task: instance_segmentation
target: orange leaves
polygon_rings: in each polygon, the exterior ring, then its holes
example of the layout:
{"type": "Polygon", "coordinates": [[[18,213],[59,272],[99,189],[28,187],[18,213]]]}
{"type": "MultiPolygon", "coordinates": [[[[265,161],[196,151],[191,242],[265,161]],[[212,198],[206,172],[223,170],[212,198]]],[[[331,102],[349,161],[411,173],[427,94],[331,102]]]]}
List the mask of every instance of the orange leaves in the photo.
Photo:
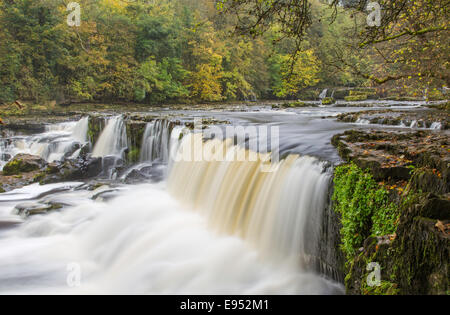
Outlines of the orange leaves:
{"type": "Polygon", "coordinates": [[[447,235],[450,233],[448,232],[450,229],[450,224],[445,224],[441,221],[439,219],[435,225],[435,229],[436,228],[443,233],[447,235]]]}

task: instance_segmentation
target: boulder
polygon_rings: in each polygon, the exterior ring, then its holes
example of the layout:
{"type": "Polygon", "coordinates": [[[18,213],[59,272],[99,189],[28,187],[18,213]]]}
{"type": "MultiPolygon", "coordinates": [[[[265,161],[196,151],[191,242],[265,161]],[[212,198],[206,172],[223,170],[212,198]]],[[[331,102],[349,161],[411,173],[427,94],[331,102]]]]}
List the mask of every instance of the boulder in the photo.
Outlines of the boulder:
{"type": "Polygon", "coordinates": [[[35,171],[44,168],[47,164],[47,162],[41,158],[42,157],[26,154],[19,154],[14,157],[14,159],[9,162],[4,166],[3,171],[3,175],[6,176],[19,175],[22,173],[26,173],[35,171]]]}
{"type": "Polygon", "coordinates": [[[14,214],[19,215],[23,217],[26,217],[34,215],[45,214],[53,210],[61,209],[63,207],[61,204],[55,203],[48,203],[30,202],[27,202],[16,205],[13,211],[14,214]]]}

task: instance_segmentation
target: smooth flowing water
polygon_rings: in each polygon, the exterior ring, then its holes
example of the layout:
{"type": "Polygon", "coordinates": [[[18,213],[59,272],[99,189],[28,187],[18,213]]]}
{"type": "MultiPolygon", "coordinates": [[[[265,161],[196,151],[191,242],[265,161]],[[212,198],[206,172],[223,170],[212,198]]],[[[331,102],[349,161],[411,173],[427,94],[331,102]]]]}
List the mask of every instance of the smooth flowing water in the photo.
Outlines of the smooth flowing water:
{"type": "MultiPolygon", "coordinates": [[[[143,132],[140,161],[149,167],[164,166],[163,179],[135,185],[118,182],[92,190],[88,183],[81,182],[44,185],[35,184],[0,195],[0,293],[119,294],[343,294],[343,287],[317,271],[322,217],[327,208],[332,171],[331,162],[339,159],[329,142],[332,135],[355,125],[339,124],[322,116],[337,116],[338,110],[318,108],[292,112],[276,112],[264,109],[253,112],[209,112],[217,119],[228,119],[237,125],[264,125],[280,127],[280,161],[270,161],[270,152],[256,154],[256,159],[248,159],[253,152],[230,138],[216,138],[204,141],[201,134],[188,132],[182,126],[175,126],[167,120],[156,120],[148,123],[143,132]],[[27,217],[17,215],[17,204],[36,203],[58,203],[64,208],[47,214],[27,217]],[[188,157],[202,156],[199,160],[188,157]]],[[[39,154],[50,162],[77,156],[82,145],[87,143],[88,117],[79,121],[48,126],[45,133],[31,136],[12,135],[0,143],[0,154],[4,162],[17,153],[39,154]]],[[[125,122],[122,116],[109,118],[92,152],[93,156],[122,158],[128,145],[125,122]]],[[[204,117],[206,112],[198,111],[194,113],[178,112],[180,118],[204,117]]],[[[137,165],[129,165],[124,174],[136,169],[137,165]]]]}

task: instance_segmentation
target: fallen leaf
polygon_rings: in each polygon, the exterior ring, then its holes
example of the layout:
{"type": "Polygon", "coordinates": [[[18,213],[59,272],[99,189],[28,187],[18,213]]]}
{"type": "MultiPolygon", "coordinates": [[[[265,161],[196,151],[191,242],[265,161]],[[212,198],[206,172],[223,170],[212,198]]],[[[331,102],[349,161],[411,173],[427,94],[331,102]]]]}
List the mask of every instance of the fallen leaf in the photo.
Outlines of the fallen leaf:
{"type": "Polygon", "coordinates": [[[446,228],[444,224],[442,224],[444,223],[438,220],[435,226],[437,228],[441,231],[441,232],[446,233],[446,228]]]}

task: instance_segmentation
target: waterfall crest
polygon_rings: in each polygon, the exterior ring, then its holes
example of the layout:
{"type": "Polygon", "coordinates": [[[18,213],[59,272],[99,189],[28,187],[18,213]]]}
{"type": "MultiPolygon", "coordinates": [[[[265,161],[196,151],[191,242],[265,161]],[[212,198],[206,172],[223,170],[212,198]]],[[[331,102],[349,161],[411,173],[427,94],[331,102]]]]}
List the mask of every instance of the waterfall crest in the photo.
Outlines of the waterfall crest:
{"type": "MultiPolygon", "coordinates": [[[[251,161],[235,161],[231,160],[219,161],[212,159],[193,161],[187,161],[178,156],[171,166],[168,182],[168,188],[172,195],[185,205],[207,217],[208,221],[212,228],[220,232],[237,235],[246,240],[263,252],[273,256],[296,258],[301,265],[306,266],[310,256],[317,253],[321,216],[326,205],[331,175],[325,170],[325,164],[315,158],[307,156],[290,155],[275,166],[273,172],[264,172],[261,166],[266,162],[262,159],[251,161]]],[[[224,141],[224,146],[228,146],[228,154],[248,154],[244,148],[233,146],[231,142],[224,141]]],[[[189,135],[184,137],[179,149],[178,154],[192,145],[191,137],[196,135],[189,135]]],[[[207,144],[201,148],[195,148],[192,150],[207,150],[211,147],[207,144]]],[[[204,155],[208,152],[197,152],[204,155]]]]}
{"type": "Polygon", "coordinates": [[[110,119],[109,120],[105,128],[102,132],[93,150],[92,155],[94,157],[98,157],[113,156],[122,157],[125,149],[128,147],[128,143],[126,130],[124,122],[122,116],[117,116],[110,119]]]}
{"type": "Polygon", "coordinates": [[[169,142],[171,130],[170,129],[170,122],[167,120],[157,120],[152,122],[148,123],[145,129],[143,137],[143,141],[140,159],[141,162],[153,162],[158,161],[163,163],[167,163],[169,158],[169,142]]]}
{"type": "Polygon", "coordinates": [[[30,137],[10,135],[7,139],[3,139],[0,143],[0,170],[11,158],[20,153],[35,155],[39,156],[49,162],[59,161],[69,157],[74,158],[78,157],[82,146],[88,142],[88,135],[89,117],[85,117],[77,121],[46,125],[44,133],[34,135],[30,137]]]}

